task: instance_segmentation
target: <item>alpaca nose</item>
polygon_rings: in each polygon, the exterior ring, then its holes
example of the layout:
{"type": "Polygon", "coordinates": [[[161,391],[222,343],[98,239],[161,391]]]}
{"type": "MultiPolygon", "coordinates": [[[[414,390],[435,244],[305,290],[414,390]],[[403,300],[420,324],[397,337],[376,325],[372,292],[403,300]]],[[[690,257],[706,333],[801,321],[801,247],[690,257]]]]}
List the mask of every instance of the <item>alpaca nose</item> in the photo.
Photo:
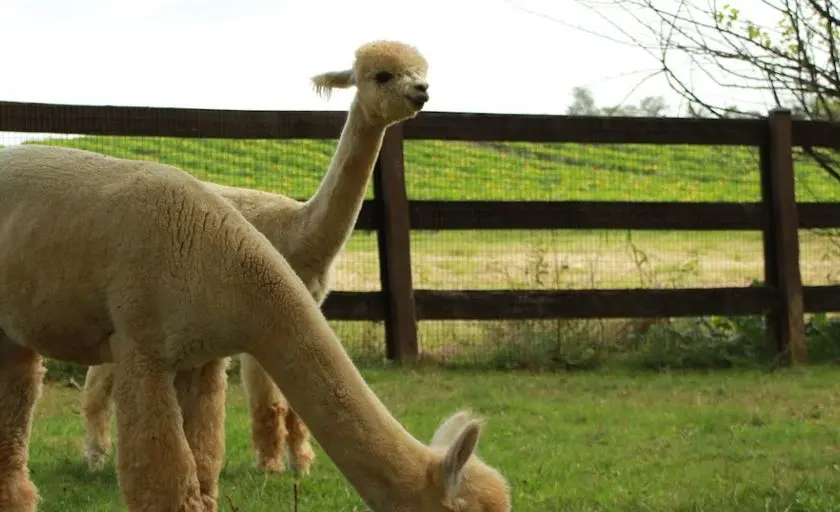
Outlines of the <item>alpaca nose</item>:
{"type": "Polygon", "coordinates": [[[429,99],[429,96],[427,92],[428,86],[427,82],[419,82],[414,85],[415,92],[412,96],[412,100],[417,104],[421,105],[426,103],[429,99]]]}

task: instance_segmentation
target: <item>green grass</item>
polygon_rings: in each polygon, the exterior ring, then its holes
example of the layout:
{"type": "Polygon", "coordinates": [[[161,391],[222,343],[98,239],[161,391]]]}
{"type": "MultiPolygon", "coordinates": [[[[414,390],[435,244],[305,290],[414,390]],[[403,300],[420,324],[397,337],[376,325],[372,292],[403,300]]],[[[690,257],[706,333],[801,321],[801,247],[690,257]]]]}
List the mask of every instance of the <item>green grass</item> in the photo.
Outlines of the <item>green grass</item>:
{"type": "MultiPolygon", "coordinates": [[[[757,201],[760,195],[757,153],[753,148],[634,145],[605,145],[407,141],[405,151],[408,194],[415,199],[714,201],[757,201]]],[[[552,285],[575,288],[640,286],[638,266],[624,231],[508,231],[412,232],[414,282],[416,288],[529,288],[535,286],[529,272],[537,251],[555,266],[564,268],[563,277],[552,285]]],[[[179,166],[204,180],[277,192],[296,197],[310,197],[322,178],[335,148],[335,140],[254,141],[100,136],[65,139],[56,138],[41,142],[97,151],[116,156],[154,160],[179,166]]],[[[663,286],[679,282],[685,286],[740,286],[763,277],[760,233],[722,232],[633,232],[633,244],[645,253],[650,274],[663,286]]],[[[378,290],[378,256],[374,234],[356,231],[339,259],[334,290],[378,290]]],[[[807,284],[826,284],[840,278],[828,262],[836,257],[837,246],[825,237],[802,232],[803,277],[807,284]]],[[[840,185],[810,162],[802,159],[797,163],[797,193],[800,200],[840,201],[840,185]]]]}
{"type": "MultiPolygon", "coordinates": [[[[511,373],[467,373],[462,371],[370,369],[363,373],[394,415],[417,437],[428,441],[438,422],[459,407],[470,406],[490,419],[478,453],[511,479],[515,510],[520,511],[832,511],[840,510],[840,467],[837,460],[840,453],[840,391],[836,367],[822,366],[800,371],[632,374],[618,371],[546,375],[511,373]]],[[[82,425],[77,412],[79,391],[50,384],[37,410],[32,437],[30,466],[43,498],[41,511],[123,511],[112,464],[99,475],[89,476],[80,460],[82,425]]],[[[245,403],[239,385],[231,383],[228,400],[226,465],[221,476],[222,511],[230,511],[225,496],[244,512],[292,510],[292,476],[265,477],[253,472],[245,403]]],[[[301,487],[301,511],[364,511],[359,499],[319,448],[317,461],[301,487]]]]}
{"type": "MultiPolygon", "coordinates": [[[[536,289],[745,286],[764,278],[761,234],[757,232],[671,232],[608,230],[507,231],[479,231],[411,232],[412,277],[415,288],[448,289],[536,289]]],[[[754,148],[633,145],[604,145],[406,141],[405,148],[407,186],[411,199],[526,200],[758,201],[760,196],[757,152],[754,148]]],[[[133,137],[84,137],[39,141],[101,152],[115,156],[154,160],[178,166],[205,180],[281,193],[295,197],[308,197],[317,189],[335,148],[336,140],[247,141],[133,137]]],[[[487,322],[448,321],[419,323],[420,347],[437,358],[464,352],[465,346],[476,349],[521,340],[512,349],[545,337],[555,327],[509,322],[503,333],[487,322]]],[[[356,231],[337,260],[333,290],[375,291],[380,289],[379,262],[375,233],[356,231]]],[[[805,285],[840,284],[840,238],[806,230],[800,232],[801,269],[805,285]]],[[[840,185],[807,159],[796,157],[796,190],[799,201],[840,201],[840,185]]],[[[383,354],[383,325],[366,322],[330,322],[355,357],[377,359],[383,354]]],[[[585,331],[605,337],[597,325],[585,331]]]]}
{"type": "MultiPolygon", "coordinates": [[[[655,372],[631,374],[601,365],[601,352],[621,342],[637,368],[715,367],[748,357],[760,343],[758,320],[688,319],[672,327],[654,326],[646,336],[612,334],[631,323],[584,321],[512,322],[420,322],[422,348],[440,358],[481,357],[494,367],[602,369],[589,372],[534,375],[425,369],[394,371],[367,364],[363,372],[391,410],[418,437],[427,440],[439,421],[459,407],[470,406],[491,419],[479,453],[512,480],[515,510],[750,511],[840,511],[839,411],[836,367],[816,366],[804,371],[655,372]],[[716,334],[703,329],[714,322],[716,334]]],[[[406,151],[407,188],[412,199],[711,201],[756,201],[760,198],[757,153],[752,148],[407,141],[406,151]]],[[[412,232],[412,272],[416,288],[569,288],[667,286],[744,286],[762,277],[761,240],[757,233],[666,233],[607,231],[412,232]]],[[[305,197],[317,188],[334,150],[335,141],[247,141],[88,137],[47,141],[123,157],[149,159],[177,165],[205,180],[305,197]]],[[[30,468],[44,498],[41,511],[120,511],[122,507],[112,466],[99,475],[89,475],[80,463],[82,424],[78,415],[79,391],[52,383],[45,392],[34,426],[30,468]]],[[[247,414],[240,386],[230,385],[226,466],[223,472],[221,510],[229,510],[227,496],[244,512],[292,510],[292,477],[266,477],[252,471],[247,414]]],[[[301,511],[363,511],[356,495],[321,451],[312,475],[303,481],[301,511]]],[[[372,234],[357,232],[339,258],[334,290],[378,290],[377,242],[372,234]]],[[[801,262],[805,284],[840,283],[837,239],[802,231],[801,262]]],[[[369,322],[330,322],[358,363],[381,357],[383,325],[369,322]]],[[[840,201],[840,186],[810,162],[797,157],[796,194],[799,201],[840,201]]],[[[821,318],[808,324],[813,350],[824,353],[817,360],[836,360],[837,321],[821,318]]]]}
{"type": "MultiPolygon", "coordinates": [[[[412,199],[579,200],[754,201],[759,199],[758,155],[755,148],[637,145],[587,145],[568,143],[485,143],[411,140],[405,143],[406,177],[409,194],[412,199]]],[[[335,149],[336,140],[239,141],[232,140],[94,136],[69,139],[49,139],[48,143],[97,151],[116,156],[154,160],[178,166],[205,180],[278,192],[291,196],[308,197],[316,188],[335,149]]],[[[803,158],[797,160],[797,198],[804,201],[840,200],[840,185],[810,161],[803,158]]],[[[367,195],[372,198],[372,186],[367,195]]]]}

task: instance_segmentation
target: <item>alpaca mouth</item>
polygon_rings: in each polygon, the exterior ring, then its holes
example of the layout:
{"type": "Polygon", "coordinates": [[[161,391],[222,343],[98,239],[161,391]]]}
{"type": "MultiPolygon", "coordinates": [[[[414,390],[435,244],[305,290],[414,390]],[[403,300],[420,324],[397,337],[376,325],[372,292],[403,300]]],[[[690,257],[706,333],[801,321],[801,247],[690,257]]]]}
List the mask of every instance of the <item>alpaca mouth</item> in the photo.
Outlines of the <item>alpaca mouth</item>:
{"type": "Polygon", "coordinates": [[[429,98],[427,94],[423,93],[415,96],[408,96],[409,102],[418,110],[422,109],[425,104],[429,98]]]}

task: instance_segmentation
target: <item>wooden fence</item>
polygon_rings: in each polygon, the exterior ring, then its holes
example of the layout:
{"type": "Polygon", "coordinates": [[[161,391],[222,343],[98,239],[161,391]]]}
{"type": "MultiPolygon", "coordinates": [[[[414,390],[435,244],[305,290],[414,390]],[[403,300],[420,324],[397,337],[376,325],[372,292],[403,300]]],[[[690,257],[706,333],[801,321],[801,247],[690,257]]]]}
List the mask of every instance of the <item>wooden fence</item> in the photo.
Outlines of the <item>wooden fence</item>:
{"type": "MultiPolygon", "coordinates": [[[[388,130],[374,173],[374,199],[365,202],[356,229],[377,231],[382,289],[377,292],[333,291],[323,305],[325,313],[331,319],[385,321],[387,354],[393,360],[410,360],[418,355],[417,320],[669,317],[704,315],[766,315],[768,341],[787,363],[804,362],[808,356],[803,324],[805,312],[840,311],[840,286],[803,286],[800,273],[798,229],[840,228],[840,203],[796,203],[794,185],[793,150],[794,146],[840,148],[840,126],[829,123],[792,120],[789,111],[774,110],[764,120],[732,119],[581,117],[447,113],[428,112],[388,130]],[[407,139],[596,143],[627,143],[753,146],[759,148],[762,198],[756,203],[642,202],[408,201],[404,178],[403,141],[407,139]],[[660,289],[537,290],[426,290],[412,288],[409,230],[462,230],[521,229],[759,230],[763,232],[765,284],[755,287],[660,289]]],[[[0,102],[0,131],[102,135],[261,139],[338,138],[346,112],[252,111],[64,105],[0,102]]]]}

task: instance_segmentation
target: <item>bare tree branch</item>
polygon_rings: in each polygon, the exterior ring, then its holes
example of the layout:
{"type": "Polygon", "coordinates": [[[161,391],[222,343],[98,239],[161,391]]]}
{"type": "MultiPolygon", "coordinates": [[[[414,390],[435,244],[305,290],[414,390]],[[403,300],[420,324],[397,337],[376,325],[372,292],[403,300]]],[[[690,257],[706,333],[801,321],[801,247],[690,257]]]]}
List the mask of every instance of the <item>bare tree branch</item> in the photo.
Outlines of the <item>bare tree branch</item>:
{"type": "MultiPolygon", "coordinates": [[[[594,10],[606,5],[620,9],[635,28],[628,27],[626,22],[608,20],[613,28],[627,40],[655,56],[670,87],[687,101],[691,114],[717,116],[746,115],[727,105],[721,105],[706,97],[686,79],[685,63],[690,65],[690,73],[701,73],[705,79],[728,91],[745,90],[763,93],[777,106],[791,108],[798,117],[836,122],[840,113],[840,10],[834,0],[762,0],[744,4],[754,11],[742,12],[723,1],[709,0],[576,0],[594,10]],[[751,16],[763,10],[776,24],[754,22],[751,16]]],[[[802,148],[802,153],[810,157],[833,179],[840,183],[840,153],[828,148],[802,148]]]]}
{"type": "Polygon", "coordinates": [[[803,151],[813,159],[821,168],[832,176],[836,180],[840,183],[840,174],[835,170],[836,166],[836,162],[833,162],[831,158],[824,155],[820,155],[812,146],[803,147],[803,151]]]}

